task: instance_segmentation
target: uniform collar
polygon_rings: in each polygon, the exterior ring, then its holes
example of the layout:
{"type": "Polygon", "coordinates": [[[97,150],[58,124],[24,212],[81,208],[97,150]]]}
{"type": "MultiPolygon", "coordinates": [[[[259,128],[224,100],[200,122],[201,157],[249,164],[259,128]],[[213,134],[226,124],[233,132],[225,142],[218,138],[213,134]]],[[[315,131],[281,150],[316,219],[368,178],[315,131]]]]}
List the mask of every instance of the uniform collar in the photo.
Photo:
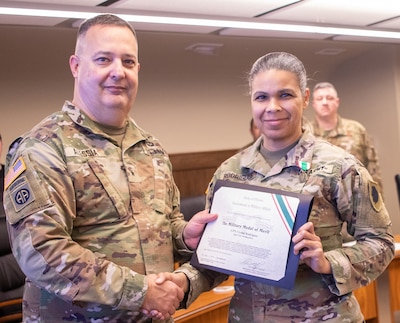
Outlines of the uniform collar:
{"type": "MultiPolygon", "coordinates": [[[[86,129],[91,133],[98,134],[104,137],[117,144],[113,138],[100,129],[96,123],[92,120],[83,112],[74,105],[69,101],[66,101],[64,105],[62,110],[68,114],[73,121],[73,122],[86,129]]],[[[127,138],[129,138],[129,143],[133,145],[139,142],[147,139],[147,137],[142,129],[137,125],[133,119],[129,118],[125,136],[127,138]]]]}
{"type": "Polygon", "coordinates": [[[316,119],[314,119],[312,123],[314,135],[321,137],[325,137],[325,134],[327,134],[327,137],[335,137],[341,135],[345,135],[345,130],[343,127],[343,123],[342,119],[338,114],[337,119],[337,123],[334,129],[330,130],[331,131],[326,131],[321,128],[320,127],[316,119]]]}
{"type": "MultiPolygon", "coordinates": [[[[301,163],[308,163],[305,168],[312,168],[312,163],[313,149],[315,142],[315,138],[309,129],[305,128],[303,133],[299,140],[298,144],[289,151],[284,158],[279,161],[271,168],[260,152],[260,146],[262,143],[262,137],[258,138],[257,141],[243,152],[240,161],[240,166],[243,174],[249,174],[252,172],[256,172],[266,176],[268,176],[280,173],[285,167],[293,167],[302,168],[301,163]]],[[[302,169],[305,170],[309,169],[302,169]]]]}

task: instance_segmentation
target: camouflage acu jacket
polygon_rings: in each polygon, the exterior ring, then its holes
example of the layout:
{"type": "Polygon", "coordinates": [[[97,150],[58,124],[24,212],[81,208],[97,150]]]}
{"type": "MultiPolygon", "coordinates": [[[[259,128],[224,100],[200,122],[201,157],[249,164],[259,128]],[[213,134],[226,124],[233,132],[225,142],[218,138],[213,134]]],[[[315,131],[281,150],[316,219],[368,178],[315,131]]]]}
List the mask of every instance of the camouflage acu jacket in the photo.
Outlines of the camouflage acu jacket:
{"type": "Polygon", "coordinates": [[[375,183],[368,172],[354,157],[343,150],[325,141],[317,139],[307,130],[296,146],[271,168],[259,151],[262,138],[258,139],[253,145],[222,163],[214,175],[208,191],[208,205],[211,200],[215,183],[219,179],[255,185],[287,191],[314,195],[314,201],[309,219],[314,223],[316,233],[321,239],[325,254],[331,265],[333,274],[329,275],[317,274],[304,264],[300,264],[293,291],[239,278],[235,279],[235,294],[230,304],[229,321],[262,323],[271,322],[362,322],[363,318],[352,291],[369,283],[381,274],[394,256],[394,240],[391,231],[391,222],[375,183]],[[349,231],[356,241],[355,245],[348,247],[342,247],[341,229],[343,221],[348,221],[349,231]],[[304,170],[299,167],[303,162],[308,165],[304,170]]]}
{"type": "MultiPolygon", "coordinates": [[[[150,322],[139,313],[147,288],[146,274],[173,270],[178,254],[186,258],[192,254],[182,241],[182,232],[186,223],[179,211],[179,193],[172,177],[171,165],[167,154],[155,138],[138,127],[130,119],[121,147],[75,107],[67,101],[62,111],[55,113],[44,120],[14,143],[7,157],[7,174],[5,182],[5,205],[13,251],[20,266],[28,277],[24,298],[24,322],[150,322]]],[[[187,264],[178,270],[186,273],[191,282],[186,305],[190,304],[200,292],[211,287],[197,270],[187,264]]]]}
{"type": "Polygon", "coordinates": [[[325,131],[320,128],[316,120],[312,120],[311,125],[315,136],[320,137],[341,148],[353,155],[362,162],[375,181],[378,183],[381,193],[383,192],[382,179],[379,163],[379,159],[373,143],[364,126],[357,121],[343,118],[338,115],[338,122],[336,128],[330,131],[325,131]]]}

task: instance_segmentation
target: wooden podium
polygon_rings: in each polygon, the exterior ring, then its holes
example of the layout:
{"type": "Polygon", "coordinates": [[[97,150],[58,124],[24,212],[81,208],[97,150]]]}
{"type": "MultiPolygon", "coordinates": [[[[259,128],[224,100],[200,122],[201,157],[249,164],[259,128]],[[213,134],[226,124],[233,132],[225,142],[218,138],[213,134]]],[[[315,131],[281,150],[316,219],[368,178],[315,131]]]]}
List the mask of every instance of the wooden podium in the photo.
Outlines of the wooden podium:
{"type": "Polygon", "coordinates": [[[180,323],[184,322],[197,323],[226,323],[228,318],[228,312],[230,300],[234,293],[233,289],[234,277],[230,276],[227,280],[222,283],[219,287],[230,287],[230,290],[226,291],[222,288],[220,292],[216,292],[213,290],[202,293],[194,303],[187,309],[176,311],[173,316],[175,321],[180,323]]]}

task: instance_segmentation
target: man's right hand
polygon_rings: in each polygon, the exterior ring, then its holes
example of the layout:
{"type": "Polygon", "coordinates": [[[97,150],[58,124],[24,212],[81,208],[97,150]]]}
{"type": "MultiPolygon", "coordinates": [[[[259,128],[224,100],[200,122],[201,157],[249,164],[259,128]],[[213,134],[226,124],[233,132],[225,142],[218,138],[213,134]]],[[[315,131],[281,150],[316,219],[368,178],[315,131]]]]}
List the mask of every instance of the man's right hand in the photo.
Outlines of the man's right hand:
{"type": "Polygon", "coordinates": [[[148,284],[148,288],[146,296],[142,305],[142,309],[149,313],[153,310],[155,310],[158,312],[157,319],[168,319],[174,314],[176,310],[179,306],[184,297],[184,291],[178,286],[173,282],[169,280],[165,280],[162,284],[156,283],[157,275],[153,274],[147,276],[148,284]]]}

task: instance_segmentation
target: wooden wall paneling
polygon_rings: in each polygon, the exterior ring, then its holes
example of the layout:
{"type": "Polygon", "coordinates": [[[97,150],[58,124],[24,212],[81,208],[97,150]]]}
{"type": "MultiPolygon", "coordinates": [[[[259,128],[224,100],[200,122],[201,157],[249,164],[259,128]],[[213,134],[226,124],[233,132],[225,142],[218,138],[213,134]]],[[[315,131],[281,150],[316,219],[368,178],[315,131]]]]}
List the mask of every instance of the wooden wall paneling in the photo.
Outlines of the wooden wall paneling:
{"type": "Polygon", "coordinates": [[[204,152],[183,153],[175,154],[170,154],[170,159],[173,166],[173,175],[182,197],[186,197],[200,195],[204,194],[215,171],[223,161],[234,155],[239,150],[235,149],[233,150],[210,151],[204,152]]]}
{"type": "Polygon", "coordinates": [[[362,312],[367,323],[378,323],[378,311],[377,288],[377,282],[373,281],[368,285],[364,287],[358,289],[354,291],[354,294],[359,303],[362,312]]]}
{"type": "Polygon", "coordinates": [[[397,247],[400,242],[400,234],[395,235],[396,247],[395,257],[389,265],[387,269],[389,282],[390,307],[391,313],[391,323],[397,323],[399,322],[398,318],[398,314],[400,310],[400,249],[397,247]]]}

